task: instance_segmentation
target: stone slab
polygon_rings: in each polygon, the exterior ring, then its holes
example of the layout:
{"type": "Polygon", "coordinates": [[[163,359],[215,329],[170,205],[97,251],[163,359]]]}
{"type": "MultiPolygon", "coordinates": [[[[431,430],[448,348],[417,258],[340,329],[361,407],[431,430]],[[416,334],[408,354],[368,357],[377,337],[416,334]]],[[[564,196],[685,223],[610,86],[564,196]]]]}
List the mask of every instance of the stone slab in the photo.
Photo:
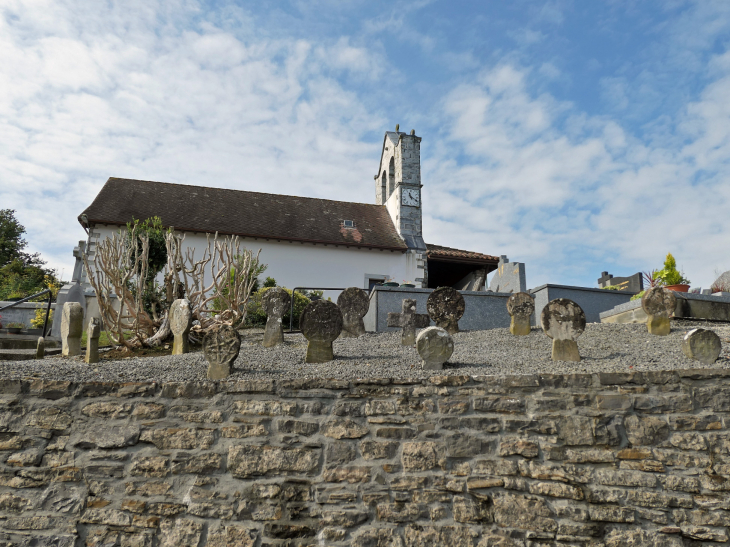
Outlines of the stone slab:
{"type": "Polygon", "coordinates": [[[561,298],[569,299],[579,305],[584,312],[588,323],[596,323],[601,321],[600,314],[621,304],[628,302],[635,293],[602,289],[551,284],[544,284],[529,291],[535,299],[535,312],[532,319],[532,326],[539,326],[539,319],[543,309],[550,301],[561,298]]]}
{"type": "MultiPolygon", "coordinates": [[[[688,319],[705,319],[717,321],[730,321],[730,297],[708,295],[688,293],[675,293],[677,300],[677,306],[673,317],[688,319]]],[[[606,323],[645,323],[647,317],[641,306],[641,300],[637,299],[616,306],[600,314],[600,321],[606,323]]]]}

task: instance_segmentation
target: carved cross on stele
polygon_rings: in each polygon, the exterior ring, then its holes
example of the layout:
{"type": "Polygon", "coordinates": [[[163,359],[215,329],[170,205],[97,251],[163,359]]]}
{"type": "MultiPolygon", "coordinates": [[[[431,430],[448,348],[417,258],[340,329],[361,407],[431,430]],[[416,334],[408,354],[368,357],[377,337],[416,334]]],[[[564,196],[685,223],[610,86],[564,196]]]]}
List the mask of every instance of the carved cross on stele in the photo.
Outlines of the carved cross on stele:
{"type": "Polygon", "coordinates": [[[428,314],[416,314],[417,305],[416,300],[410,299],[404,299],[402,303],[402,313],[396,313],[392,312],[388,313],[387,325],[390,327],[402,327],[402,345],[411,346],[415,344],[415,333],[417,328],[424,328],[429,326],[430,320],[428,314]]]}

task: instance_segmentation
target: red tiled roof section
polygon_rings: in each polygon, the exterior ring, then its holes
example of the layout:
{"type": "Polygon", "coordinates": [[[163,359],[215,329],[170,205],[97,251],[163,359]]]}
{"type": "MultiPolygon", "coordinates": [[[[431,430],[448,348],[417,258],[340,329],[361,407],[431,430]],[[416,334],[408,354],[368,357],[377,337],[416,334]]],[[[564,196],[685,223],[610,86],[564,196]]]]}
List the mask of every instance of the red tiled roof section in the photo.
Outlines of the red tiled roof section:
{"type": "Polygon", "coordinates": [[[406,251],[407,246],[397,233],[385,206],[235,190],[128,179],[110,178],[85,212],[90,223],[123,225],[132,220],[159,216],[166,227],[173,226],[176,230],[228,234],[243,236],[406,251]],[[344,227],[344,220],[353,220],[354,228],[344,227]]]}
{"type": "Polygon", "coordinates": [[[432,259],[448,259],[476,261],[482,261],[490,263],[498,263],[499,257],[468,251],[430,244],[426,244],[427,250],[427,258],[432,259]]]}

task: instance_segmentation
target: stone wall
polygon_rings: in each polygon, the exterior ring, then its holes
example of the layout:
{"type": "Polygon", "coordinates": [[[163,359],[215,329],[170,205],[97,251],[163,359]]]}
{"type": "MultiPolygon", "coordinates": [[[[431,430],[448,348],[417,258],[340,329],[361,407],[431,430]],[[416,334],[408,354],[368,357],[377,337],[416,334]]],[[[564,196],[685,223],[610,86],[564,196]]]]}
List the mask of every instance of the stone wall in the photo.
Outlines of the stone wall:
{"type": "Polygon", "coordinates": [[[727,543],[730,518],[730,370],[709,370],[587,375],[533,375],[502,378],[446,376],[424,380],[351,382],[334,380],[269,381],[169,384],[118,383],[77,384],[47,380],[0,381],[0,545],[107,546],[248,546],[351,545],[360,547],[455,546],[689,546],[727,543]]]}

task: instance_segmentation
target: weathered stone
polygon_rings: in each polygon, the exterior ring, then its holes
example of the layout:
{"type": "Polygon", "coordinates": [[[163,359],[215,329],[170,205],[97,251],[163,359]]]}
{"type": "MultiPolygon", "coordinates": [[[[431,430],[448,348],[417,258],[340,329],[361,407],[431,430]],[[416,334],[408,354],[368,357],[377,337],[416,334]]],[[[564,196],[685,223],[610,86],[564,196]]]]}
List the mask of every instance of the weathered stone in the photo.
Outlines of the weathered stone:
{"type": "Polygon", "coordinates": [[[579,487],[561,483],[553,482],[537,482],[529,484],[529,493],[538,495],[577,500],[579,501],[584,499],[584,495],[583,490],[579,487]]]}
{"type": "Polygon", "coordinates": [[[321,428],[321,434],[327,437],[338,439],[353,439],[362,437],[368,434],[370,431],[368,427],[349,419],[333,419],[323,424],[321,428]]]}
{"type": "Polygon", "coordinates": [[[360,452],[363,458],[368,460],[375,459],[381,459],[392,458],[394,457],[398,447],[398,443],[394,442],[382,442],[366,440],[360,443],[360,452]]]}
{"type": "Polygon", "coordinates": [[[36,359],[43,359],[45,355],[45,340],[42,336],[38,338],[36,348],[36,359]]]}
{"type": "Polygon", "coordinates": [[[142,431],[139,441],[152,443],[159,449],[206,449],[210,448],[214,441],[214,430],[210,429],[188,428],[170,428],[166,429],[149,429],[142,431]]]}
{"type": "Polygon", "coordinates": [[[494,505],[494,521],[501,526],[545,532],[555,532],[557,528],[557,522],[552,518],[553,514],[543,499],[509,494],[494,495],[493,501],[494,505]]]}
{"type": "Polygon", "coordinates": [[[567,445],[573,446],[578,445],[591,445],[595,444],[594,433],[593,435],[594,419],[586,416],[568,416],[558,420],[558,434],[560,439],[567,445]]]}
{"type": "Polygon", "coordinates": [[[425,506],[413,503],[383,503],[376,506],[377,515],[379,520],[387,522],[402,523],[417,521],[425,512],[425,506]]]}
{"type": "Polygon", "coordinates": [[[428,327],[420,332],[416,340],[416,347],[418,352],[422,359],[422,368],[425,370],[441,370],[444,364],[452,355],[454,348],[453,340],[449,333],[444,329],[439,327],[428,327]]]}
{"type": "Polygon", "coordinates": [[[389,327],[398,327],[402,328],[401,339],[401,344],[405,346],[414,346],[416,338],[416,329],[421,328],[425,328],[429,326],[430,320],[428,314],[420,314],[416,313],[417,307],[417,302],[413,299],[403,299],[402,304],[402,311],[400,314],[392,312],[388,313],[387,323],[389,327]]]}
{"type": "Polygon", "coordinates": [[[286,420],[280,420],[277,424],[277,428],[280,433],[291,433],[306,436],[310,436],[318,432],[319,428],[319,424],[316,422],[312,422],[288,419],[286,420]]]}
{"type": "Polygon", "coordinates": [[[66,430],[73,422],[72,416],[58,408],[46,407],[30,413],[25,420],[25,426],[58,431],[66,430]]]}
{"type": "Polygon", "coordinates": [[[517,292],[509,297],[506,304],[508,312],[511,317],[511,321],[509,329],[511,334],[516,335],[529,335],[531,330],[531,317],[535,310],[534,298],[530,294],[523,292],[517,292]]]}
{"type": "Polygon", "coordinates": [[[401,460],[405,471],[422,471],[434,468],[438,465],[439,456],[438,456],[436,443],[432,442],[408,442],[403,444],[401,460]]]}
{"type": "Polygon", "coordinates": [[[353,536],[352,547],[404,547],[403,541],[396,528],[367,528],[353,536]]]}
{"type": "Polygon", "coordinates": [[[539,451],[539,447],[537,443],[529,441],[525,439],[517,439],[513,438],[511,439],[506,439],[501,442],[499,446],[499,456],[504,457],[514,455],[520,455],[527,458],[534,458],[538,456],[539,451]]]}
{"type": "Polygon", "coordinates": [[[364,466],[353,466],[351,467],[337,467],[325,469],[322,476],[325,481],[330,482],[345,482],[352,483],[367,482],[370,480],[371,472],[371,468],[364,466]]]}
{"type": "Polygon", "coordinates": [[[722,344],[720,338],[714,331],[707,329],[695,328],[687,333],[683,338],[682,345],[682,351],[688,358],[699,361],[703,364],[708,365],[713,364],[718,358],[722,349],[722,344]]]}
{"type": "Polygon", "coordinates": [[[660,287],[654,287],[645,291],[641,301],[642,307],[647,315],[647,327],[649,333],[662,336],[669,334],[670,330],[670,319],[674,312],[676,307],[676,297],[673,291],[660,287]]]}
{"type": "Polygon", "coordinates": [[[581,361],[576,339],[584,332],[586,324],[585,314],[578,304],[568,299],[559,298],[549,302],[543,309],[541,313],[541,323],[545,334],[553,340],[552,347],[552,361],[581,361]]]}
{"type": "Polygon", "coordinates": [[[318,300],[309,303],[302,312],[300,318],[300,327],[303,335],[308,341],[305,363],[321,363],[330,361],[334,359],[332,343],[341,333],[343,326],[343,319],[342,314],[338,306],[332,302],[323,300],[318,300]]]}
{"type": "Polygon", "coordinates": [[[427,310],[430,317],[436,324],[436,326],[446,330],[451,336],[459,331],[458,322],[464,314],[465,308],[465,302],[463,296],[456,290],[450,287],[439,287],[430,294],[427,300],[427,310]]]}
{"type": "Polygon", "coordinates": [[[84,312],[82,306],[77,302],[65,302],[62,309],[61,324],[62,356],[73,356],[80,355],[81,351],[81,339],[83,328],[83,318],[84,312]]]}
{"type": "Polygon", "coordinates": [[[626,523],[633,523],[635,519],[635,509],[609,505],[593,505],[589,507],[589,512],[591,520],[603,522],[626,523]]]}
{"type": "Polygon", "coordinates": [[[305,448],[285,448],[270,446],[241,445],[229,447],[228,460],[227,466],[228,470],[235,478],[246,478],[259,475],[276,474],[291,472],[300,473],[312,473],[319,466],[319,451],[305,448]]]}
{"type": "Polygon", "coordinates": [[[291,297],[287,291],[280,287],[274,287],[266,290],[261,301],[262,307],[267,317],[262,345],[265,347],[273,347],[284,342],[284,338],[283,317],[290,307],[291,301],[291,297]]]}
{"type": "Polygon", "coordinates": [[[682,536],[695,540],[727,543],[730,539],[727,532],[721,529],[715,529],[698,526],[682,526],[681,529],[682,536]]]}
{"type": "Polygon", "coordinates": [[[153,477],[165,477],[169,472],[168,467],[170,461],[168,457],[162,456],[142,456],[134,459],[129,471],[131,475],[153,477]]]}
{"type": "Polygon", "coordinates": [[[101,332],[101,322],[99,318],[92,316],[87,327],[87,340],[85,362],[89,364],[99,363],[99,339],[101,332]]]}
{"type": "Polygon", "coordinates": [[[447,526],[443,527],[431,526],[423,526],[410,524],[405,528],[405,543],[406,547],[419,547],[430,546],[451,547],[474,547],[478,534],[470,528],[462,526],[447,526]]]}
{"type": "Polygon", "coordinates": [[[624,422],[626,430],[626,434],[629,441],[633,446],[654,445],[666,440],[669,434],[669,427],[667,422],[663,419],[651,417],[640,417],[635,415],[627,416],[624,422]]]}
{"type": "Polygon", "coordinates": [[[86,448],[96,447],[101,448],[122,448],[128,446],[132,446],[137,443],[140,437],[140,429],[136,426],[114,426],[110,427],[105,427],[95,428],[85,433],[73,443],[76,446],[86,448]]]}
{"type": "Polygon", "coordinates": [[[207,378],[210,380],[222,380],[230,375],[232,366],[239,354],[241,343],[239,334],[234,328],[227,325],[221,325],[213,328],[205,335],[203,342],[203,351],[208,364],[207,378]]]}
{"type": "Polygon", "coordinates": [[[160,524],[160,530],[159,547],[179,547],[187,545],[196,546],[199,544],[203,529],[203,523],[190,519],[165,519],[160,524]]]}
{"type": "Polygon", "coordinates": [[[135,405],[134,409],[132,412],[132,416],[138,419],[157,419],[163,417],[165,414],[165,406],[157,403],[140,403],[135,405]]]}
{"type": "Polygon", "coordinates": [[[366,292],[359,288],[355,287],[350,287],[341,292],[337,300],[337,305],[340,309],[343,319],[343,325],[341,335],[344,338],[356,338],[366,333],[363,318],[366,314],[369,308],[369,298],[366,292]]]}
{"type": "Polygon", "coordinates": [[[188,337],[192,324],[192,309],[190,301],[186,299],[177,299],[171,304],[168,316],[171,331],[174,337],[172,355],[181,355],[189,352],[189,344],[188,337]]]}
{"type": "MultiPolygon", "coordinates": [[[[643,547],[647,546],[658,547],[684,547],[684,543],[681,538],[652,531],[637,529],[631,529],[629,530],[613,530],[609,531],[604,540],[606,547],[643,547]]],[[[678,533],[668,529],[666,533],[678,533]]]]}

